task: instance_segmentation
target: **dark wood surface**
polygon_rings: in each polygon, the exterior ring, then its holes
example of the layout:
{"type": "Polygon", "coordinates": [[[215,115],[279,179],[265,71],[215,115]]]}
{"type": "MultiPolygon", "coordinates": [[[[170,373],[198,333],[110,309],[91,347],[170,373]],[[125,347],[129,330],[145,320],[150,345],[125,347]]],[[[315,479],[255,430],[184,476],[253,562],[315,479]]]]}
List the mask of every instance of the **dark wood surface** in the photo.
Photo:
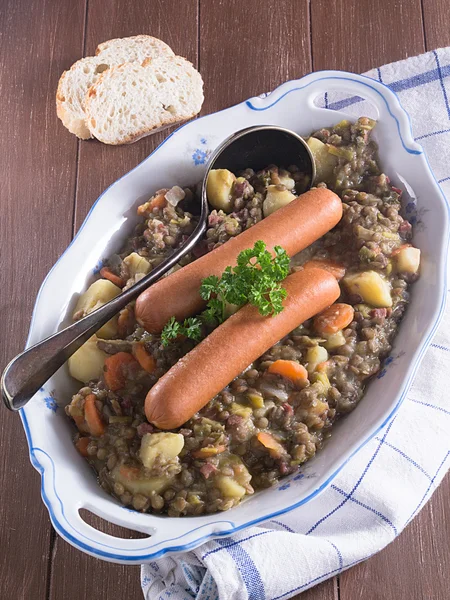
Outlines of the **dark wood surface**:
{"type": "MultiPolygon", "coordinates": [[[[0,370],[24,345],[34,299],[43,277],[70,241],[94,200],[108,185],[147,156],[168,133],[158,134],[130,146],[108,147],[95,142],[79,142],[57,121],[54,104],[55,87],[62,71],[83,55],[92,53],[98,43],[112,37],[149,33],[163,39],[177,52],[192,61],[204,76],[206,96],[203,113],[218,110],[270,89],[288,79],[300,77],[312,69],[339,68],[358,72],[450,43],[450,5],[446,0],[206,0],[4,0],[0,3],[0,106],[3,124],[0,139],[0,197],[3,205],[0,221],[0,316],[2,320],[0,370]]],[[[0,599],[5,600],[100,600],[141,598],[138,567],[125,567],[98,561],[73,549],[53,532],[39,494],[39,476],[30,465],[24,435],[18,416],[2,410],[0,422],[0,599]]],[[[449,600],[450,480],[448,476],[423,511],[390,546],[364,563],[302,594],[302,600],[449,600]]]]}

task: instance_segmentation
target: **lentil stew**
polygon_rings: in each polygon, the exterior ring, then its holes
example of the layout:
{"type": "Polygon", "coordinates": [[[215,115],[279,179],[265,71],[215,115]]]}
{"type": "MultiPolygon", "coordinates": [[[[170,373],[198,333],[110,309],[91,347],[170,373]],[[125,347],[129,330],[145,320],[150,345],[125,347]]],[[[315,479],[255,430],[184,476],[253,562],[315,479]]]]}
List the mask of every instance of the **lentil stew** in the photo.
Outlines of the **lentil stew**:
{"type": "MultiPolygon", "coordinates": [[[[135,320],[133,303],[127,306],[69,359],[69,373],[84,384],[65,409],[77,428],[74,444],[92,465],[104,490],[135,510],[175,516],[196,515],[226,510],[240,503],[247,496],[272,485],[297,470],[321,449],[337,419],[354,409],[363,396],[366,387],[390,352],[392,341],[408,303],[409,285],[418,278],[420,251],[411,245],[412,226],[401,212],[401,193],[380,169],[376,145],[370,134],[376,122],[362,117],[354,124],[344,121],[329,129],[318,130],[308,140],[317,165],[317,187],[329,187],[342,198],[344,214],[338,226],[291,260],[291,271],[317,266],[330,270],[340,282],[341,296],[337,303],[292,331],[246,369],[200,411],[176,431],[160,431],[145,420],[144,398],[152,385],[195,345],[195,341],[183,336],[164,346],[159,335],[147,333],[135,320]]],[[[110,257],[97,279],[80,298],[73,315],[76,320],[99,307],[148,273],[182,243],[195,227],[196,188],[175,187],[158,191],[137,209],[140,220],[133,235],[127,239],[120,253],[110,257]]],[[[295,167],[280,168],[272,165],[256,173],[250,169],[236,175],[228,172],[212,176],[207,195],[213,207],[205,237],[177,269],[244,231],[303,192],[309,182],[295,167]]]]}

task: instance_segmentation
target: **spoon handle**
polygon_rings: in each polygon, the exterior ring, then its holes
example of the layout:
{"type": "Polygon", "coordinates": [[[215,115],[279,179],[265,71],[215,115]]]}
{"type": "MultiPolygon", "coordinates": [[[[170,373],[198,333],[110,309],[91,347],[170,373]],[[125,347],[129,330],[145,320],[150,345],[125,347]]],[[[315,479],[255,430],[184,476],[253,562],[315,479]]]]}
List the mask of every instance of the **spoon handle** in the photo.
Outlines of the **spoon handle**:
{"type": "Polygon", "coordinates": [[[44,384],[67,360],[77,349],[118,312],[163,275],[193,248],[206,229],[207,208],[202,205],[202,214],[196,227],[186,242],[169,257],[134,285],[98,309],[78,321],[29,348],[17,356],[8,364],[3,373],[0,382],[0,387],[3,400],[6,406],[11,410],[16,411],[23,407],[44,384]]]}

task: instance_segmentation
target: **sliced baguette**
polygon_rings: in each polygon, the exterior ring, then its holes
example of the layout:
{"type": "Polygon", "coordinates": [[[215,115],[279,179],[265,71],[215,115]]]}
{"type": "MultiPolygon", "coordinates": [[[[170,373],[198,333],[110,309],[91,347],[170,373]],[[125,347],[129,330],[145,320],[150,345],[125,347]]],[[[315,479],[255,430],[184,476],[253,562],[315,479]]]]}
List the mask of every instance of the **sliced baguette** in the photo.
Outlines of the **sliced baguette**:
{"type": "Polygon", "coordinates": [[[128,38],[110,40],[98,46],[96,56],[84,58],[76,62],[69,70],[64,72],[59,81],[56,98],[57,115],[69,131],[82,139],[87,139],[91,137],[91,133],[86,125],[84,105],[87,92],[92,85],[98,80],[102,72],[113,66],[134,61],[141,63],[147,58],[155,58],[175,55],[170,47],[162,41],[150,36],[141,35],[128,38]]]}
{"type": "Polygon", "coordinates": [[[103,73],[97,81],[90,88],[85,100],[86,122],[92,135],[102,142],[114,145],[131,143],[162,128],[190,119],[200,111],[203,101],[203,82],[200,75],[186,59],[176,56],[153,59],[146,59],[141,66],[135,62],[113,67],[103,73]]]}
{"type": "Polygon", "coordinates": [[[88,139],[92,136],[85,122],[84,101],[87,91],[90,87],[99,77],[104,66],[97,57],[87,57],[76,62],[69,70],[64,72],[59,80],[56,97],[56,105],[57,115],[67,129],[81,139],[88,139]]]}

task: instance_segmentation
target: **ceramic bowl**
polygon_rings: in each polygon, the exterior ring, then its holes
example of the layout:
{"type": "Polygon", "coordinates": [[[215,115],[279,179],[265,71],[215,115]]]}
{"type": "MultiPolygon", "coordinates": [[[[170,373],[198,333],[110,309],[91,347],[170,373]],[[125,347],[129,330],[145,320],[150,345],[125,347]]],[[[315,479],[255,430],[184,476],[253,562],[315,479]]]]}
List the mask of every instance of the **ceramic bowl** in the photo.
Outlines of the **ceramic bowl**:
{"type": "Polygon", "coordinates": [[[166,554],[187,550],[215,537],[227,536],[296,508],[303,507],[329,484],[350,458],[390,419],[400,406],[443,312],[446,283],[446,262],[448,239],[448,205],[429,168],[421,146],[414,141],[408,117],[395,94],[381,84],[365,77],[342,72],[327,71],[311,74],[299,80],[287,82],[268,95],[253,98],[226,110],[200,118],[181,127],[167,138],[148,158],[106,190],[96,201],[74,240],[49,273],[40,290],[34,310],[27,345],[31,345],[50,335],[63,325],[80,292],[86,288],[101,265],[102,259],[119,248],[123,239],[133,229],[135,206],[155,190],[175,184],[188,185],[201,180],[210,154],[224,139],[237,130],[253,125],[271,124],[286,127],[302,135],[336,124],[346,114],[318,107],[314,101],[326,91],[344,92],[362,97],[370,102],[378,116],[376,132],[382,166],[396,186],[406,190],[409,201],[406,211],[414,223],[414,244],[422,249],[422,275],[412,290],[411,302],[394,343],[391,357],[370,385],[364,398],[354,411],[336,424],[333,435],[323,450],[298,473],[283,480],[274,487],[256,494],[228,512],[198,517],[173,518],[140,513],[124,508],[100,488],[91,469],[72,444],[72,426],[63,409],[77,387],[65,367],[60,369],[20,413],[29,443],[31,462],[42,475],[42,496],[56,531],[65,539],[79,549],[101,559],[128,564],[147,562],[166,554]],[[140,539],[120,539],[101,532],[87,524],[78,513],[82,507],[111,522],[148,535],[140,539]]]}

